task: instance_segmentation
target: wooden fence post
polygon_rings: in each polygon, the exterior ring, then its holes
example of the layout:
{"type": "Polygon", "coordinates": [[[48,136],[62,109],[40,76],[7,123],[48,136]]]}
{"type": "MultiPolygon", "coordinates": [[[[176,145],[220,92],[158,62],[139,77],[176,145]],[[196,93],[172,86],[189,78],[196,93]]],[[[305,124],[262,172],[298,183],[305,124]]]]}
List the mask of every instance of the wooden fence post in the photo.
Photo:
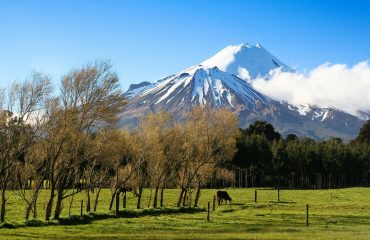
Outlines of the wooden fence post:
{"type": "Polygon", "coordinates": [[[309,206],[310,205],[306,204],[306,226],[309,226],[309,206]]]}
{"type": "Polygon", "coordinates": [[[257,190],[255,190],[255,203],[257,203],[257,190]]]}
{"type": "Polygon", "coordinates": [[[81,200],[80,214],[81,218],[83,214],[83,200],[81,200]]]}
{"type": "Polygon", "coordinates": [[[208,202],[207,215],[207,220],[209,223],[210,219],[210,202],[208,202]]]}
{"type": "Polygon", "coordinates": [[[213,201],[213,211],[215,211],[215,207],[216,197],[214,194],[213,201]]]}

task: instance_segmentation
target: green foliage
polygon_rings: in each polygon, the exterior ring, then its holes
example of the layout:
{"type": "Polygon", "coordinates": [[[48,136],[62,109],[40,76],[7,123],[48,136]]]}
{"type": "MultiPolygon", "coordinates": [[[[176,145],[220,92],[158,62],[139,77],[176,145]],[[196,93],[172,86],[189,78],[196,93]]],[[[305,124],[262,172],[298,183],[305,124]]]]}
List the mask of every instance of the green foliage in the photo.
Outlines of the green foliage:
{"type": "Polygon", "coordinates": [[[368,120],[362,127],[360,130],[358,137],[356,139],[357,142],[364,143],[370,143],[370,120],[368,120]]]}
{"type": "Polygon", "coordinates": [[[262,135],[266,137],[266,139],[272,142],[272,141],[280,139],[281,137],[280,133],[276,132],[271,124],[265,121],[256,121],[248,127],[245,131],[246,136],[257,135],[262,135]]]}
{"type": "Polygon", "coordinates": [[[285,139],[287,140],[285,141],[289,141],[287,142],[292,141],[298,140],[298,136],[294,134],[288,134],[285,139]]]}
{"type": "MultiPolygon", "coordinates": [[[[332,188],[358,186],[369,186],[370,180],[370,148],[367,140],[345,143],[339,138],[333,138],[323,141],[315,141],[309,138],[298,138],[294,134],[290,134],[284,139],[271,137],[275,134],[272,126],[264,122],[257,121],[247,129],[240,132],[244,133],[238,138],[237,145],[238,150],[232,163],[240,168],[245,169],[248,175],[244,180],[245,184],[252,187],[274,186],[294,188],[332,188]]],[[[370,123],[368,122],[363,127],[358,139],[365,139],[370,123]]]]}

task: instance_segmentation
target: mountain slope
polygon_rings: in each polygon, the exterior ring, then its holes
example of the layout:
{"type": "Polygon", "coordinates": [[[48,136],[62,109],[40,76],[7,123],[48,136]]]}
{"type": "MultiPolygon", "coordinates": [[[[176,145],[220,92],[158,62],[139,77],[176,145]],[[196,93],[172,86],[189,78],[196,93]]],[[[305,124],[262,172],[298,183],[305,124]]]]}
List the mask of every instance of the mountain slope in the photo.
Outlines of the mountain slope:
{"type": "MultiPolygon", "coordinates": [[[[250,109],[255,108],[257,103],[268,106],[272,104],[272,100],[254,90],[250,85],[241,79],[235,76],[220,70],[216,67],[210,68],[206,68],[200,65],[197,65],[175,75],[159,80],[146,89],[137,94],[134,98],[131,98],[128,109],[135,107],[150,106],[150,108],[158,110],[176,111],[189,110],[193,107],[199,105],[203,106],[208,105],[219,109],[225,107],[233,111],[239,111],[246,108],[250,109]]],[[[126,92],[132,97],[133,91],[126,92]]]]}
{"type": "Polygon", "coordinates": [[[321,108],[317,106],[303,105],[294,105],[284,102],[275,101],[253,89],[249,83],[235,74],[234,69],[244,68],[254,77],[264,75],[274,68],[279,67],[286,71],[291,71],[291,69],[274,57],[260,46],[244,45],[227,47],[213,57],[205,61],[200,65],[196,65],[185,70],[152,83],[147,82],[131,85],[129,89],[125,94],[129,100],[128,104],[120,115],[120,122],[122,126],[127,124],[136,125],[139,118],[150,112],[167,111],[171,112],[177,119],[181,119],[184,113],[189,111],[196,106],[203,106],[207,105],[218,109],[225,108],[238,114],[241,127],[245,127],[257,120],[265,120],[271,123],[283,134],[294,133],[301,136],[307,136],[319,139],[335,136],[347,139],[354,137],[358,132],[364,121],[354,116],[334,108],[321,108]],[[232,72],[224,71],[218,68],[222,68],[232,72]],[[215,64],[219,66],[211,66],[215,64]]]}

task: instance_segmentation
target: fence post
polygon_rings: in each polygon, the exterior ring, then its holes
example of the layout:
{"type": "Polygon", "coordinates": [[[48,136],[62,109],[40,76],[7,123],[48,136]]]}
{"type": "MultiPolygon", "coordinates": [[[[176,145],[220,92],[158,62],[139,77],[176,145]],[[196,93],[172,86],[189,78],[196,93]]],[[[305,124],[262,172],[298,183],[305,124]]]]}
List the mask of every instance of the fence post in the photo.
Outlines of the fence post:
{"type": "Polygon", "coordinates": [[[210,202],[208,202],[207,215],[207,220],[209,223],[210,219],[210,202]]]}
{"type": "Polygon", "coordinates": [[[309,226],[309,206],[310,205],[306,204],[306,226],[309,226]]]}
{"type": "Polygon", "coordinates": [[[213,211],[215,211],[215,207],[216,197],[214,194],[213,201],[213,211]]]}
{"type": "Polygon", "coordinates": [[[257,203],[257,190],[255,190],[255,203],[257,203]]]}
{"type": "Polygon", "coordinates": [[[81,200],[80,214],[81,218],[83,214],[83,200],[81,200]]]}

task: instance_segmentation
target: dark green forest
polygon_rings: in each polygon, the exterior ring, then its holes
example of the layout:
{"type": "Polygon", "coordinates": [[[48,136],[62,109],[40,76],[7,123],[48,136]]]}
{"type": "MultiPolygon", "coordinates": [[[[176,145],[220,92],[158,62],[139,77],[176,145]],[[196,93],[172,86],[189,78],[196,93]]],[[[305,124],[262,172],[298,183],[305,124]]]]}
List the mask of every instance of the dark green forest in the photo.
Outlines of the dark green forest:
{"type": "Polygon", "coordinates": [[[300,138],[293,134],[288,134],[285,138],[275,131],[273,126],[267,122],[257,121],[246,129],[241,129],[241,134],[237,142],[237,152],[232,161],[228,167],[234,170],[235,176],[235,180],[229,185],[239,187],[267,187],[290,188],[307,188],[314,189],[351,187],[358,186],[369,186],[370,180],[369,174],[370,172],[370,121],[367,121],[361,129],[356,139],[346,142],[339,138],[332,138],[325,140],[319,141],[309,138],[300,138]]]}

